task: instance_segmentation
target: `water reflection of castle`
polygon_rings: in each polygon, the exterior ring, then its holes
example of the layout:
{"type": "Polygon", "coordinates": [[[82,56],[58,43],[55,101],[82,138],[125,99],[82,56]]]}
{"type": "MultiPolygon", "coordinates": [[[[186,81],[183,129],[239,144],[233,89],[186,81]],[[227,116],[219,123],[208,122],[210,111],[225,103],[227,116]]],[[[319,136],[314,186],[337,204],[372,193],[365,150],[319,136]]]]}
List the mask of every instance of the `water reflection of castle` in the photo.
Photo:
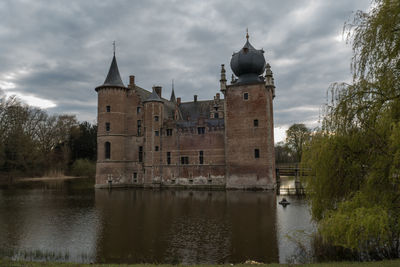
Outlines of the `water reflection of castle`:
{"type": "Polygon", "coordinates": [[[250,259],[263,262],[279,262],[279,258],[276,202],[275,193],[236,191],[216,191],[212,192],[202,191],[170,190],[164,191],[130,190],[112,191],[96,190],[96,207],[107,220],[107,224],[102,229],[100,242],[97,246],[97,255],[105,258],[107,262],[113,262],[113,259],[126,259],[126,255],[132,255],[131,262],[146,262],[196,264],[215,263],[240,263],[250,259]]]}
{"type": "Polygon", "coordinates": [[[243,262],[248,259],[265,262],[284,262],[296,250],[285,236],[296,230],[310,228],[310,215],[305,201],[297,198],[288,196],[291,203],[290,208],[285,209],[278,205],[274,192],[225,191],[152,190],[93,190],[93,188],[81,189],[89,186],[89,181],[83,178],[63,181],[35,182],[34,188],[21,184],[22,189],[0,189],[0,250],[15,253],[14,256],[23,260],[30,260],[25,256],[35,255],[39,257],[37,251],[43,252],[42,257],[52,256],[57,258],[34,258],[38,260],[63,260],[57,255],[66,256],[67,262],[126,263],[158,262],[163,263],[206,263],[243,262]]]}
{"type": "Polygon", "coordinates": [[[275,93],[273,76],[269,64],[265,63],[264,51],[255,49],[250,43],[247,36],[247,40],[243,48],[232,56],[230,65],[237,78],[232,76],[232,82],[228,85],[223,64],[221,68],[220,91],[224,94],[223,99],[218,92],[213,100],[199,101],[196,95],[192,102],[181,102],[180,97],[176,98],[173,90],[169,100],[162,98],[162,88],[157,86],[150,92],[136,85],[134,76],[130,76],[129,85],[125,86],[120,76],[116,59],[114,55],[107,77],[103,85],[97,87],[98,97],[98,158],[96,172],[96,187],[119,186],[142,186],[146,187],[167,186],[243,188],[273,189],[275,184],[275,169],[273,123],[273,100],[275,93]]]}

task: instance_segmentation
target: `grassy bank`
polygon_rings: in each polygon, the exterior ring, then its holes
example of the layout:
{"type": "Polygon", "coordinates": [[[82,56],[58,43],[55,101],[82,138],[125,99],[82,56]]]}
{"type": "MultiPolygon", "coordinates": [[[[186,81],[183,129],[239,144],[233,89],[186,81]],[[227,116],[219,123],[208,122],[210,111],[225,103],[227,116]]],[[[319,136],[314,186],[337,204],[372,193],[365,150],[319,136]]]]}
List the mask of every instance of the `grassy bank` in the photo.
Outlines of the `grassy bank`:
{"type": "MultiPolygon", "coordinates": [[[[0,266],[15,267],[40,267],[44,266],[65,267],[91,267],[95,266],[102,267],[120,267],[124,266],[135,267],[151,267],[153,266],[162,267],[185,266],[183,265],[170,265],[140,264],[134,264],[130,265],[122,264],[87,264],[65,263],[43,262],[34,262],[16,261],[12,261],[5,259],[0,259],[0,266]]],[[[301,264],[296,266],[327,267],[358,267],[356,266],[365,267],[373,266],[390,267],[395,267],[400,266],[400,260],[394,260],[390,261],[368,262],[358,263],[360,262],[341,262],[329,263],[307,264],[301,264]]],[[[261,266],[274,267],[293,266],[295,265],[281,264],[252,264],[234,264],[216,265],[219,266],[224,266],[228,267],[233,266],[261,266]]],[[[212,266],[217,266],[215,265],[190,265],[193,266],[205,267],[212,266]]]]}

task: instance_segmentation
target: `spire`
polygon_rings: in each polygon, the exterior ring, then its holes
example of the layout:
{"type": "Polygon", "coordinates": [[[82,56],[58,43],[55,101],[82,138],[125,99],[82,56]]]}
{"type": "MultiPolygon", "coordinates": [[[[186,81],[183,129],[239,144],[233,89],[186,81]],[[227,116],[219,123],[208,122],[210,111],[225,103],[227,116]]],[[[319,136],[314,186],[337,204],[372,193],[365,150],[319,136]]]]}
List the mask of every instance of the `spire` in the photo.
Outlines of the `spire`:
{"type": "Polygon", "coordinates": [[[220,90],[224,93],[226,90],[226,72],[224,66],[224,64],[222,64],[221,67],[221,73],[220,86],[220,90]]]}
{"type": "Polygon", "coordinates": [[[246,39],[248,40],[249,39],[248,28],[246,28],[246,39]]]}
{"type": "Polygon", "coordinates": [[[125,86],[122,81],[119,71],[115,55],[115,43],[114,45],[114,54],[109,71],[107,76],[105,80],[103,85],[119,86],[124,87],[126,87],[125,86]]]}
{"type": "Polygon", "coordinates": [[[176,99],[174,91],[174,81],[172,78],[172,90],[170,100],[170,102],[174,102],[175,104],[176,100],[176,99]]]}

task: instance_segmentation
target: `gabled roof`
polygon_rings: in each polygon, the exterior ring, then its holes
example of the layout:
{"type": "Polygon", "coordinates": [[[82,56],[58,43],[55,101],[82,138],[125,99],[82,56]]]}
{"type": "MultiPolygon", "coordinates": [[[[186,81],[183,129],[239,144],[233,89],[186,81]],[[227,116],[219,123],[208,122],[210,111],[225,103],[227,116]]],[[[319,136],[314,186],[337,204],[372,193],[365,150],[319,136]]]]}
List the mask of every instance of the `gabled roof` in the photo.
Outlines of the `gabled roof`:
{"type": "Polygon", "coordinates": [[[122,81],[119,71],[115,55],[114,55],[112,60],[110,68],[107,76],[105,80],[103,85],[110,86],[118,86],[125,87],[125,86],[122,81]]]}
{"type": "Polygon", "coordinates": [[[203,101],[189,102],[182,103],[179,107],[180,110],[183,117],[183,120],[188,120],[186,119],[190,118],[190,120],[197,120],[199,117],[208,118],[210,117],[210,107],[213,103],[213,100],[207,100],[203,101]]]}
{"type": "Polygon", "coordinates": [[[151,94],[151,92],[147,91],[147,90],[140,87],[136,85],[135,86],[135,90],[137,94],[140,98],[141,102],[144,102],[151,94]]]}

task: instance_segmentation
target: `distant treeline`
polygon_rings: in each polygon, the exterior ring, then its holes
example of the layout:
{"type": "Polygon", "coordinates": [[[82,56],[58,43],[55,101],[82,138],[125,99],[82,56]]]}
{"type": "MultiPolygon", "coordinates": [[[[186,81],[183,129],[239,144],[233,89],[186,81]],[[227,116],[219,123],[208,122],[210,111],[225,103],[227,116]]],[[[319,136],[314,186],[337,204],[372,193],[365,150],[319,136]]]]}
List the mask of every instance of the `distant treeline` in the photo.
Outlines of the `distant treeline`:
{"type": "Polygon", "coordinates": [[[33,177],[48,175],[61,175],[70,174],[78,167],[83,168],[77,165],[88,164],[84,169],[90,169],[93,173],[94,163],[96,159],[97,149],[96,139],[97,133],[97,125],[93,125],[88,122],[78,122],[75,116],[67,115],[50,115],[45,111],[22,103],[15,97],[2,97],[0,100],[0,176],[5,177],[14,177],[29,176],[33,177]]]}
{"type": "Polygon", "coordinates": [[[300,123],[300,124],[295,123],[290,126],[286,132],[286,136],[285,141],[278,142],[275,146],[275,160],[277,165],[299,163],[301,159],[303,150],[303,146],[310,140],[311,136],[311,129],[307,128],[304,124],[300,123]]]}

